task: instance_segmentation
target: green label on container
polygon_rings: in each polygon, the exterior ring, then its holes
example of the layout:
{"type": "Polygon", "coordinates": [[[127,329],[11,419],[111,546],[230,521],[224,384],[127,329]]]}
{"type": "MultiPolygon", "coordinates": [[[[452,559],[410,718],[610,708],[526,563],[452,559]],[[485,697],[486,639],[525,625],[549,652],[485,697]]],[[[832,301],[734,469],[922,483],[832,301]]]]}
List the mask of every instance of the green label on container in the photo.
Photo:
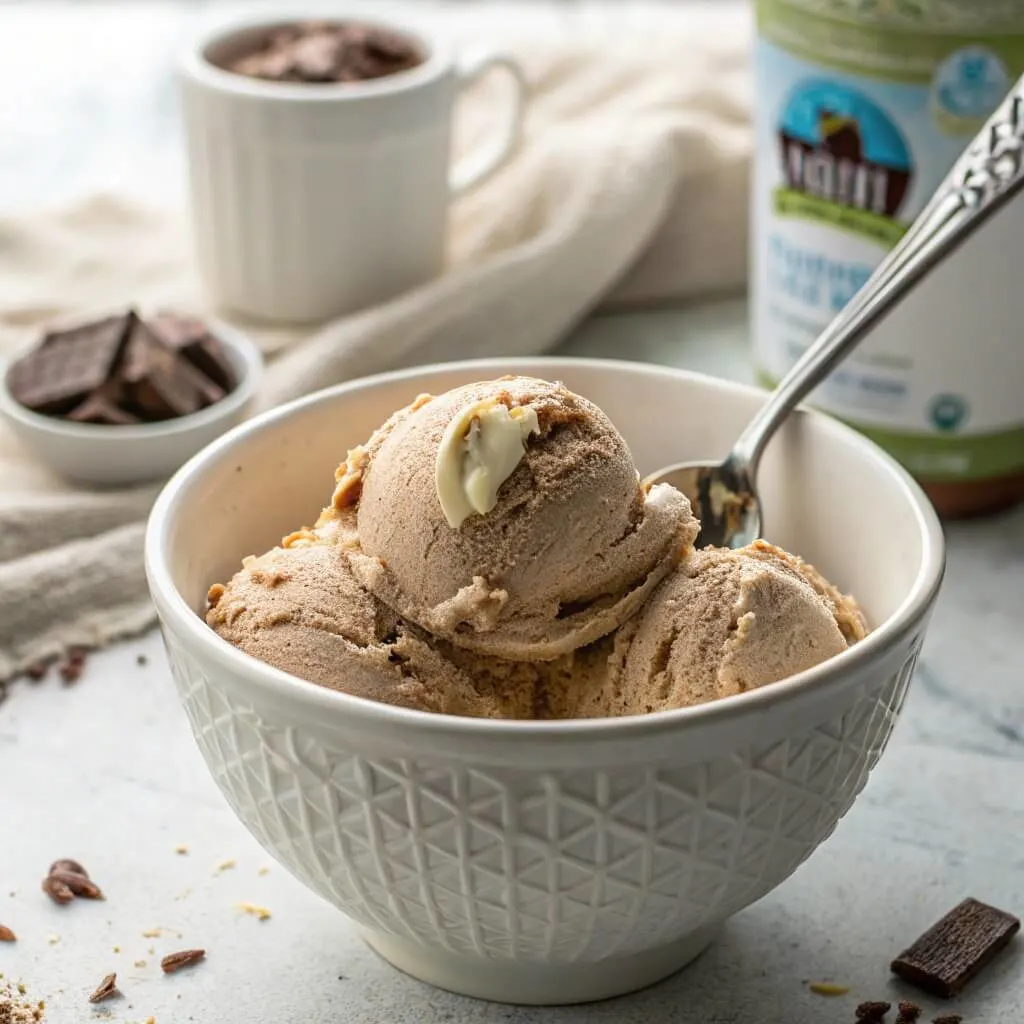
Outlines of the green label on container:
{"type": "MultiPolygon", "coordinates": [[[[1024,471],[1024,426],[989,434],[961,435],[954,433],[955,424],[950,422],[946,433],[925,434],[901,432],[855,422],[845,419],[846,423],[887,451],[915,476],[934,482],[948,482],[990,479],[1013,475],[1024,471]]],[[[760,372],[758,376],[762,386],[771,389],[778,383],[768,373],[760,372]]]]}
{"type": "MultiPolygon", "coordinates": [[[[1024,21],[1018,11],[1015,24],[990,26],[982,13],[972,20],[960,19],[960,24],[973,26],[967,31],[939,31],[925,19],[914,27],[906,21],[898,27],[887,24],[883,18],[873,19],[871,13],[859,13],[859,18],[836,16],[831,5],[818,5],[781,0],[757,0],[757,26],[761,37],[792,54],[814,61],[818,66],[901,83],[926,85],[930,83],[936,67],[956,52],[983,45],[1003,64],[1012,67],[1024,66],[1024,21]]],[[[988,0],[978,0],[974,9],[984,12],[988,0]]]]}
{"type": "Polygon", "coordinates": [[[780,216],[799,217],[828,224],[833,227],[866,237],[888,248],[893,247],[907,229],[905,225],[882,214],[849,206],[791,189],[782,187],[773,192],[775,213],[780,216]]]}

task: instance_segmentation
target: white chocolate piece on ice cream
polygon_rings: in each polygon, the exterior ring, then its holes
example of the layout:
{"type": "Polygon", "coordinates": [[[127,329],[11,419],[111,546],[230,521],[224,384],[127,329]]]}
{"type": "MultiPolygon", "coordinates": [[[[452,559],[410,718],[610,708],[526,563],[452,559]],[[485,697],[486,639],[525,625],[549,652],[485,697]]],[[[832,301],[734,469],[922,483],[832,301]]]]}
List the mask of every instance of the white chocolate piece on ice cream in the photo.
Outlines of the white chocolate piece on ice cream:
{"type": "Polygon", "coordinates": [[[448,425],[438,448],[435,473],[435,483],[442,510],[449,525],[455,530],[473,513],[484,515],[496,508],[498,490],[513,472],[525,453],[525,443],[530,434],[540,430],[536,411],[528,406],[509,407],[492,398],[486,398],[465,407],[448,425]]]}

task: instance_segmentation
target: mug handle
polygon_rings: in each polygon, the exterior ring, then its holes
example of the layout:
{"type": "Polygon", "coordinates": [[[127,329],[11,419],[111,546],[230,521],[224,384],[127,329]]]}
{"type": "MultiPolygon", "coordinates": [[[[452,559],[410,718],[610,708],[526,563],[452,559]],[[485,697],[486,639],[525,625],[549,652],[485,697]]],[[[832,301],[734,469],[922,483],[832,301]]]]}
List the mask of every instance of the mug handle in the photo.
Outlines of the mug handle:
{"type": "Polygon", "coordinates": [[[514,87],[512,101],[500,131],[478,149],[461,160],[451,174],[449,187],[452,196],[457,197],[477,187],[504,165],[516,151],[522,139],[528,86],[523,70],[515,59],[505,53],[484,51],[461,59],[456,72],[459,92],[463,92],[486,74],[497,69],[504,71],[511,80],[514,87]]]}

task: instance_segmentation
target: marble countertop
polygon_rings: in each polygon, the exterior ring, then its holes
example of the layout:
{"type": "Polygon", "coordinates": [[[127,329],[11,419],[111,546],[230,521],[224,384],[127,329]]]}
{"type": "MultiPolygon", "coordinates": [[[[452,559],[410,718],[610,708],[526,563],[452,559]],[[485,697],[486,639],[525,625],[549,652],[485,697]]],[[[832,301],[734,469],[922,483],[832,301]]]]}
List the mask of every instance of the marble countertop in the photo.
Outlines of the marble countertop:
{"type": "MultiPolygon", "coordinates": [[[[693,1022],[697,1024],[828,1024],[854,1020],[855,1003],[909,992],[889,979],[888,960],[951,906],[969,894],[1019,913],[1024,905],[1024,697],[1019,684],[1024,648],[1019,609],[1024,602],[1024,509],[1001,517],[949,527],[949,573],[913,688],[891,746],[854,809],[830,840],[788,883],[730,921],[722,938],[692,968],[639,995],[587,1007],[528,1009],[476,1002],[429,988],[394,971],[363,946],[347,920],[273,864],[234,817],[207,774],[176,698],[159,637],[153,632],[92,656],[78,685],[19,683],[0,709],[0,921],[18,933],[18,943],[0,945],[0,971],[46,1001],[49,1024],[80,1024],[87,1021],[312,1024],[412,1024],[693,1022]],[[38,889],[50,860],[68,854],[84,862],[108,895],[107,902],[55,906],[38,889]],[[162,954],[193,945],[207,948],[209,961],[193,971],[164,978],[157,963],[162,954]],[[116,969],[125,998],[93,1008],[85,1000],[104,975],[116,969]],[[849,995],[829,1000],[812,993],[806,983],[823,979],[849,986],[849,995]],[[236,909],[242,901],[268,908],[265,922],[236,909]]],[[[143,57],[127,61],[121,87],[36,72],[39,94],[23,109],[9,102],[0,107],[0,197],[7,210],[142,178],[152,191],[158,163],[168,195],[174,143],[158,131],[164,100],[157,58],[205,5],[181,0],[134,4],[13,4],[0,7],[0,95],[10,96],[31,46],[53,33],[58,50],[133,32],[143,57]],[[87,107],[98,134],[73,117],[76,103],[87,107]],[[91,141],[79,166],[69,157],[84,136],[91,141]]],[[[566,352],[664,362],[742,379],[749,377],[743,300],[733,299],[688,308],[602,316],[585,322],[563,346],[566,352]]],[[[1024,956],[1020,942],[952,1007],[922,998],[927,1020],[941,1012],[960,1012],[966,1024],[1003,1024],[1024,1015],[1024,956]]],[[[596,5],[566,4],[581,18],[596,5]]],[[[567,17],[545,5],[537,17],[567,17]]]]}

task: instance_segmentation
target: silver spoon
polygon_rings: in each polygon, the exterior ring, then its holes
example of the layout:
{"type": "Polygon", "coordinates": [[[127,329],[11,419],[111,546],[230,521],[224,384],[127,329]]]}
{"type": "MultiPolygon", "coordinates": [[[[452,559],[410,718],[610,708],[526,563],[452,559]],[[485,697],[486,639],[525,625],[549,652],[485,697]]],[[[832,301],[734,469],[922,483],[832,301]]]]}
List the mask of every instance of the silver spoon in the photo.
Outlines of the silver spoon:
{"type": "Polygon", "coordinates": [[[960,157],[922,212],[856,295],[795,364],[737,440],[724,462],[686,462],[664,468],[645,478],[645,485],[667,481],[688,497],[702,525],[696,546],[742,547],[762,536],[763,518],[755,481],[761,456],[771,437],[803,398],[849,354],[871,328],[890,312],[927,274],[1024,186],[1024,81],[1023,77],[960,157]]]}

